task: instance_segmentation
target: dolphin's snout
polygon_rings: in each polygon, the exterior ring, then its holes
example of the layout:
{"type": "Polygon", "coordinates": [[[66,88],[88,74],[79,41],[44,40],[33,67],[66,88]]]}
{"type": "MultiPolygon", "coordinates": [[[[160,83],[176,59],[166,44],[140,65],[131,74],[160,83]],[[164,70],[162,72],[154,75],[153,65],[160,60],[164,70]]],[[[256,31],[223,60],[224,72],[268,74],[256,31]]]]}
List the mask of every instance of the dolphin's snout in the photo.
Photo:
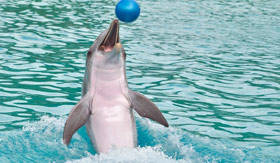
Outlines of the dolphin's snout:
{"type": "Polygon", "coordinates": [[[119,21],[116,19],[114,19],[111,24],[109,29],[104,39],[100,45],[99,50],[107,52],[108,51],[112,51],[112,50],[116,44],[120,42],[119,35],[119,21]]]}

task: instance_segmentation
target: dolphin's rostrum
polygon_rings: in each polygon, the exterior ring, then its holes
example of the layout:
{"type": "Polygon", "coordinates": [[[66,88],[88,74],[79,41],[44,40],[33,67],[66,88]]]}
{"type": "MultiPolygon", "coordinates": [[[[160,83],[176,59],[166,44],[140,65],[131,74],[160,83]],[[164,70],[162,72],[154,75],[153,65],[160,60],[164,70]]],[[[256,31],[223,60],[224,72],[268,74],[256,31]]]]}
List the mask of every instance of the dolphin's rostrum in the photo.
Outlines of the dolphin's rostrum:
{"type": "Polygon", "coordinates": [[[120,42],[119,33],[119,23],[117,19],[112,21],[110,28],[104,31],[96,40],[90,48],[87,54],[86,65],[82,91],[82,98],[74,107],[70,113],[65,125],[63,135],[63,142],[67,145],[69,144],[72,136],[80,127],[86,124],[87,132],[95,149],[99,153],[106,152],[113,147],[137,147],[137,135],[134,117],[132,110],[133,108],[140,116],[149,118],[167,127],[169,126],[166,120],[155,104],[153,103],[143,95],[137,92],[132,91],[128,87],[126,76],[125,67],[126,54],[120,42]]]}

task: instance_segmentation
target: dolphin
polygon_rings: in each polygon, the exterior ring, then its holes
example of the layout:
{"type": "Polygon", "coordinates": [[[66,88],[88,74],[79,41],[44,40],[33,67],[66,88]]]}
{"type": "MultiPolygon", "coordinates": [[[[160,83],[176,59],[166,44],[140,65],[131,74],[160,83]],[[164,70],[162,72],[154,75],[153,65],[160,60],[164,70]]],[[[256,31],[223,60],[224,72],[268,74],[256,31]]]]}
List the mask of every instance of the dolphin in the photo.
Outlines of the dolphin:
{"type": "Polygon", "coordinates": [[[149,118],[167,127],[169,126],[166,120],[156,105],[143,95],[129,89],[126,77],[126,71],[125,67],[126,55],[124,48],[120,42],[119,33],[119,21],[115,18],[108,29],[101,33],[89,49],[87,53],[85,74],[84,77],[82,91],[82,97],[72,110],[66,121],[63,134],[63,140],[64,144],[69,145],[72,136],[78,129],[84,125],[86,125],[86,129],[92,144],[97,153],[102,153],[107,152],[114,147],[124,147],[133,148],[137,146],[137,137],[136,126],[133,111],[134,109],[140,116],[149,118]]]}

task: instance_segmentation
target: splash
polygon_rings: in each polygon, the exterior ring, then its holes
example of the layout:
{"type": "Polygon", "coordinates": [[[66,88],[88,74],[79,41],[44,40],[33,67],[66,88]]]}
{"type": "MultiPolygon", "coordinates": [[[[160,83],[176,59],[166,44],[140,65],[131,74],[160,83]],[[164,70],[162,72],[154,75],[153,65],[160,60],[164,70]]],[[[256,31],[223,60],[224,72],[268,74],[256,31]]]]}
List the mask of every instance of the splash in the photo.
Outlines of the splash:
{"type": "MultiPolygon", "coordinates": [[[[66,162],[68,163],[81,163],[96,162],[113,163],[117,162],[128,163],[134,162],[137,163],[162,162],[173,163],[182,162],[182,163],[187,161],[185,160],[176,160],[171,157],[164,154],[160,147],[156,146],[157,147],[140,147],[133,149],[128,149],[124,148],[120,149],[115,149],[109,152],[109,153],[97,155],[91,155],[91,154],[87,157],[82,158],[77,160],[70,160],[66,162]]],[[[188,162],[193,162],[190,160],[188,160],[188,162]]]]}
{"type": "MultiPolygon", "coordinates": [[[[180,129],[171,127],[165,128],[148,120],[136,117],[138,134],[138,147],[134,149],[130,149],[124,148],[114,149],[107,153],[98,155],[93,149],[84,127],[79,130],[73,137],[69,146],[67,148],[62,141],[62,133],[66,117],[55,118],[53,117],[43,116],[40,121],[26,124],[21,130],[0,133],[0,158],[1,162],[17,162],[20,160],[23,162],[65,162],[69,163],[86,162],[134,162],[138,163],[145,162],[165,162],[169,163],[178,162],[242,162],[246,161],[253,162],[269,161],[265,158],[257,158],[255,154],[258,151],[252,147],[248,148],[244,148],[236,147],[230,142],[214,140],[202,137],[194,136],[180,129]]],[[[275,160],[269,160],[270,163],[275,160]]]]}

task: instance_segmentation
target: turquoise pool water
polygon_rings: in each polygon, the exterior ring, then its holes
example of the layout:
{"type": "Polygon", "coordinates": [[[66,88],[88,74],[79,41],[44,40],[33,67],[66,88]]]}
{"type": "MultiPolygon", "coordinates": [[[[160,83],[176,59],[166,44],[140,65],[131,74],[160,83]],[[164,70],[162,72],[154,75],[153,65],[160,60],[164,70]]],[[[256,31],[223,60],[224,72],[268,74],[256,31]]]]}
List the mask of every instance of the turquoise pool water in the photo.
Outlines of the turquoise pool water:
{"type": "Polygon", "coordinates": [[[238,1],[208,0],[163,0],[137,1],[141,7],[141,14],[138,20],[130,24],[121,23],[120,36],[127,54],[127,75],[130,88],[144,94],[157,104],[172,127],[166,128],[136,115],[139,145],[137,149],[116,149],[107,154],[97,155],[90,143],[84,128],[75,134],[68,149],[62,142],[62,132],[67,115],[80,98],[86,52],[97,36],[107,27],[115,16],[113,11],[118,0],[60,0],[36,1],[28,0],[22,1],[6,0],[0,2],[0,162],[149,162],[280,162],[280,1],[272,0],[263,1],[257,0],[238,1]]]}

